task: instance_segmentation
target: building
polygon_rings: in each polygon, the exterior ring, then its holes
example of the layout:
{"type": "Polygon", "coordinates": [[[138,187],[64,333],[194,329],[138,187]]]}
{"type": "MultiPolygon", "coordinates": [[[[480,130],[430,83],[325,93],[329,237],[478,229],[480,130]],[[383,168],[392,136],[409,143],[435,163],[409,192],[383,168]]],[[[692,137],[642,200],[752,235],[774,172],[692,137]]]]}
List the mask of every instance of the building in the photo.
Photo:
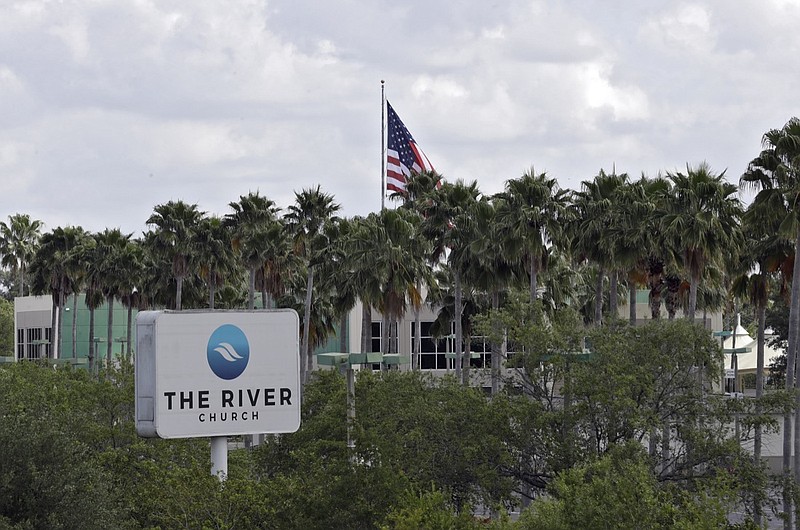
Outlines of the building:
{"type": "MultiPolygon", "coordinates": [[[[69,297],[63,309],[60,330],[60,336],[51,334],[52,322],[52,297],[48,295],[19,297],[15,298],[15,360],[49,358],[54,358],[54,340],[60,340],[61,348],[58,357],[64,362],[68,361],[79,365],[88,364],[89,342],[89,311],[83,300],[83,296],[79,296],[75,305],[73,298],[69,297]],[[73,340],[73,322],[75,326],[75,340],[73,340]]],[[[109,341],[112,348],[112,356],[116,357],[128,352],[127,329],[128,310],[120,304],[115,304],[112,319],[112,334],[108,337],[108,305],[104,304],[95,310],[94,334],[92,338],[98,358],[105,358],[109,341]]]]}

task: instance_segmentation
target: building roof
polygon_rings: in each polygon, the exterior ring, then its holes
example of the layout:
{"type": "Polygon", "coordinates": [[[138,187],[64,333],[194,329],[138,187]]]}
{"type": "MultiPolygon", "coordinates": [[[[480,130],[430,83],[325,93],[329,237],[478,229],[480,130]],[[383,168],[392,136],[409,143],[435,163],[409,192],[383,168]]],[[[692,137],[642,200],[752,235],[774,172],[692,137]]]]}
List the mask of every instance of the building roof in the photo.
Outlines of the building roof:
{"type": "MultiPolygon", "coordinates": [[[[750,336],[746,329],[739,324],[736,326],[734,334],[725,338],[722,346],[724,351],[746,349],[746,353],[736,353],[739,372],[748,371],[755,372],[757,359],[757,340],[750,336]]],[[[770,334],[765,333],[764,358],[764,364],[765,368],[769,367],[773,360],[784,353],[784,349],[777,349],[769,346],[769,339],[772,335],[771,329],[766,331],[770,334]]],[[[732,367],[732,361],[733,353],[725,353],[725,368],[732,367]]]]}

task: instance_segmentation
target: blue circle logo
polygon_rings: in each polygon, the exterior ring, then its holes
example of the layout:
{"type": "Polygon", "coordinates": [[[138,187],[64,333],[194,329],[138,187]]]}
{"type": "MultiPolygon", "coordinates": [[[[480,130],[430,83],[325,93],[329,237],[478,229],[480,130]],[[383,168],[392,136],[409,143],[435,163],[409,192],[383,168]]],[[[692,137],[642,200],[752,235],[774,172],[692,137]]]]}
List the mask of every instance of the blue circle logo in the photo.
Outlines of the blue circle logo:
{"type": "Polygon", "coordinates": [[[207,358],[209,366],[214,373],[222,379],[229,380],[234,379],[243,373],[248,364],[250,351],[248,340],[243,331],[235,325],[226,324],[217,328],[210,336],[207,347],[207,358]]]}

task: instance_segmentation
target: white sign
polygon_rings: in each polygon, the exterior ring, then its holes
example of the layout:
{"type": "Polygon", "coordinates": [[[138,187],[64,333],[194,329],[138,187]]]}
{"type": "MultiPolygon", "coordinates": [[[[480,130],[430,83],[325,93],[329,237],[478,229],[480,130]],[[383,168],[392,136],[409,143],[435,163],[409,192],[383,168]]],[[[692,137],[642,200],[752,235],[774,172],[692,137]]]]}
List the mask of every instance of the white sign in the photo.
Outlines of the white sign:
{"type": "Polygon", "coordinates": [[[726,368],[725,371],[725,378],[728,379],[734,379],[735,377],[735,370],[730,368],[726,368]]]}
{"type": "Polygon", "coordinates": [[[136,382],[136,428],[140,436],[174,438],[293,432],[300,426],[299,319],[294,310],[236,312],[217,311],[141,312],[137,318],[136,382]]]}

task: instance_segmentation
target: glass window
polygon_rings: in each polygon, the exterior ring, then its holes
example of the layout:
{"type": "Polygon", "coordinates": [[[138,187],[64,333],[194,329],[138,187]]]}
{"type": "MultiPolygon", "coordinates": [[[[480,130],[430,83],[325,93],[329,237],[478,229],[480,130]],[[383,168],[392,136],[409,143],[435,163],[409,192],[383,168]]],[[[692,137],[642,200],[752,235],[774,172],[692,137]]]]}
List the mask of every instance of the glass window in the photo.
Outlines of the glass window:
{"type": "MultiPolygon", "coordinates": [[[[444,370],[454,368],[453,360],[447,358],[445,353],[453,351],[453,342],[452,338],[435,339],[431,334],[432,321],[421,321],[420,324],[421,333],[420,338],[420,356],[419,361],[421,370],[444,370]]],[[[416,322],[411,322],[412,349],[413,351],[413,342],[416,337],[416,322]]]]}
{"type": "Polygon", "coordinates": [[[39,359],[44,351],[42,348],[42,328],[27,328],[26,333],[27,338],[26,345],[26,358],[31,359],[39,359]]]}
{"type": "Polygon", "coordinates": [[[25,330],[21,329],[17,329],[17,343],[16,345],[17,359],[24,359],[25,351],[25,330]]]}

